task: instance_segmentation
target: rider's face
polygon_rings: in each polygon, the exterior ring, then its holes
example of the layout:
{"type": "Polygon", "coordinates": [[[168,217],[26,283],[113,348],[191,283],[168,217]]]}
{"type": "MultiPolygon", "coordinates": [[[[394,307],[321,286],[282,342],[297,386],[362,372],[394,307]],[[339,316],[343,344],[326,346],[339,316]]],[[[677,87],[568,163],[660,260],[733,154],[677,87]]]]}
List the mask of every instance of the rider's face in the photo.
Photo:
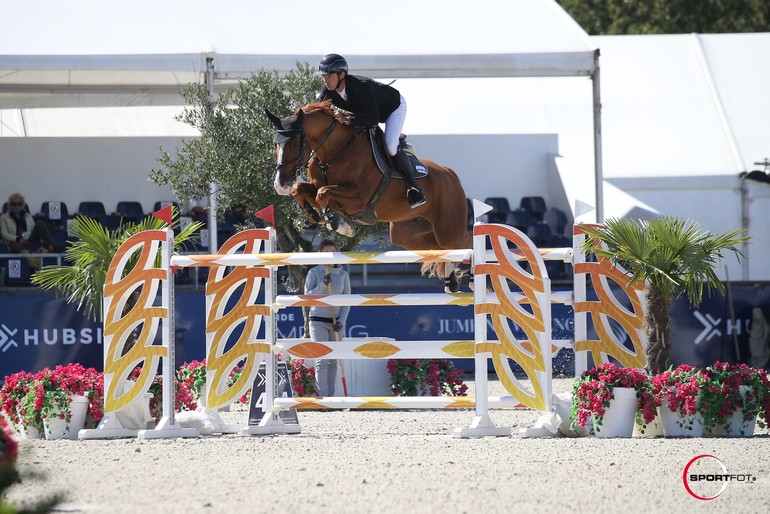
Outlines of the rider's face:
{"type": "Polygon", "coordinates": [[[340,80],[340,75],[336,73],[332,73],[330,74],[322,74],[322,78],[327,89],[331,91],[332,90],[340,90],[345,80],[340,80]]]}

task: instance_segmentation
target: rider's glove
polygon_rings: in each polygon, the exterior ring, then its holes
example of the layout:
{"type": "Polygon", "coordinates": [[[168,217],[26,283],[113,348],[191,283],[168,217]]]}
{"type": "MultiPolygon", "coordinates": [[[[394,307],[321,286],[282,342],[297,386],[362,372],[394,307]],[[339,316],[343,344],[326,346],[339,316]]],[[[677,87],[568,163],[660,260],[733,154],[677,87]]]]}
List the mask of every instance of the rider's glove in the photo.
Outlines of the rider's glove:
{"type": "Polygon", "coordinates": [[[333,328],[335,332],[340,332],[343,328],[343,324],[339,321],[338,321],[333,324],[333,328]]]}

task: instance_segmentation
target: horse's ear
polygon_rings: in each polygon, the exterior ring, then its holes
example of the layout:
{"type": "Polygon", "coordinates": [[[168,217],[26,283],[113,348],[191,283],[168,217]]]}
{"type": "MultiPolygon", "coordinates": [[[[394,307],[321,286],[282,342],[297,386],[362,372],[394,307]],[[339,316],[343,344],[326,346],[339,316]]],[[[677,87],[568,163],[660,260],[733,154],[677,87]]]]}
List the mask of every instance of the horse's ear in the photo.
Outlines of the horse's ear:
{"type": "Polygon", "coordinates": [[[299,112],[296,117],[296,121],[295,121],[294,125],[299,126],[301,126],[304,120],[305,113],[304,110],[300,109],[299,108],[299,112]]]}
{"type": "Polygon", "coordinates": [[[269,120],[278,130],[282,130],[283,128],[280,118],[271,112],[266,108],[265,107],[264,111],[269,120]]]}

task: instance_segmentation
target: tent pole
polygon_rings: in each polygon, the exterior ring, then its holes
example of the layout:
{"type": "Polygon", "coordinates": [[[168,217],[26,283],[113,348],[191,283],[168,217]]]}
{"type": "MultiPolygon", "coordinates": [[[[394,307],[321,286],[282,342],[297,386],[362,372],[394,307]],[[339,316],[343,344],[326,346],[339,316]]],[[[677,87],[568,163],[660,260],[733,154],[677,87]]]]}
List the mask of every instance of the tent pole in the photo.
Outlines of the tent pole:
{"type": "Polygon", "coordinates": [[[595,191],[596,223],[604,223],[603,192],[602,144],[601,131],[601,111],[602,107],[600,93],[600,73],[599,58],[600,50],[596,49],[594,55],[594,70],[591,76],[593,89],[593,113],[594,135],[595,182],[595,191]]]}
{"type": "MultiPolygon", "coordinates": [[[[217,195],[216,197],[217,185],[214,181],[209,184],[208,207],[209,248],[210,253],[214,254],[218,253],[219,246],[218,243],[217,220],[217,195]]],[[[204,77],[205,84],[210,94],[210,101],[213,102],[215,69],[214,68],[214,61],[213,57],[206,57],[206,71],[204,77]]]]}

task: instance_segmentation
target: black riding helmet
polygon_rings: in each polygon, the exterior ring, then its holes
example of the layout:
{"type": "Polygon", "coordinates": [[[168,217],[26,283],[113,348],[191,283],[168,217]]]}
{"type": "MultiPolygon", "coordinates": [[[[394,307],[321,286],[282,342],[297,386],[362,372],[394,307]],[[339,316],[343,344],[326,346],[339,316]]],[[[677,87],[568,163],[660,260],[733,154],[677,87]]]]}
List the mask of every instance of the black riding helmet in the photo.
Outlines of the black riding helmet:
{"type": "Polygon", "coordinates": [[[328,54],[320,60],[319,69],[319,74],[330,74],[339,73],[342,71],[348,71],[348,64],[345,58],[337,54],[328,54]]]}

